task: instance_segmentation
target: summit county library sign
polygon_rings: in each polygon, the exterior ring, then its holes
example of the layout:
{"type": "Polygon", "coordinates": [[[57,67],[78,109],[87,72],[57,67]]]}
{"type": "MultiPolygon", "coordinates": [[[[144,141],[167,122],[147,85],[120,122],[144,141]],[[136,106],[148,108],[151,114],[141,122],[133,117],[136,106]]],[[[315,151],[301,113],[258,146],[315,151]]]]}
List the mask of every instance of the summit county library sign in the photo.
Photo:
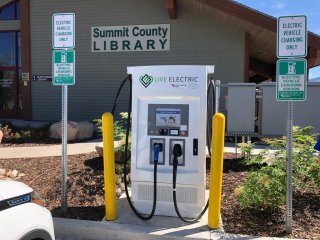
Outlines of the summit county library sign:
{"type": "Polygon", "coordinates": [[[170,50],[170,24],[158,24],[156,25],[141,25],[119,26],[111,26],[95,27],[91,27],[91,52],[116,52],[139,51],[166,51],[170,50]]]}

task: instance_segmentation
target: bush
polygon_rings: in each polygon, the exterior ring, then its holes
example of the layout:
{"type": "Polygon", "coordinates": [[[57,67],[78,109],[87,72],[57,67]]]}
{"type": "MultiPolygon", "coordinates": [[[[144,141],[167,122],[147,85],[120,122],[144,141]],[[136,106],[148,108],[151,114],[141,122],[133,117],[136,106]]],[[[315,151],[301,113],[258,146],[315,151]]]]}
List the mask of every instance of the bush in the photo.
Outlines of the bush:
{"type": "MultiPolygon", "coordinates": [[[[115,151],[122,152],[124,152],[125,148],[126,129],[126,125],[128,116],[128,113],[126,112],[122,112],[118,114],[120,114],[121,118],[120,120],[114,121],[114,129],[113,127],[114,133],[114,140],[119,142],[119,144],[115,151]]],[[[99,130],[99,134],[102,135],[102,119],[96,119],[92,121],[94,121],[96,126],[99,130]]],[[[128,143],[128,150],[130,153],[131,147],[131,136],[129,136],[128,143]]]]}
{"type": "Polygon", "coordinates": [[[37,128],[20,128],[18,129],[13,127],[10,123],[6,123],[2,122],[1,124],[0,122],[0,130],[3,132],[5,141],[12,142],[21,142],[32,139],[33,140],[42,140],[43,138],[47,138],[49,135],[49,128],[50,124],[47,124],[41,127],[37,128]]]}
{"type": "Polygon", "coordinates": [[[252,152],[254,146],[255,145],[250,142],[246,142],[248,143],[240,143],[239,142],[238,147],[240,147],[241,152],[244,154],[244,158],[249,159],[251,158],[252,152]]]}
{"type": "MultiPolygon", "coordinates": [[[[272,141],[270,147],[269,147],[258,155],[246,160],[247,165],[260,163],[262,167],[258,170],[249,174],[245,182],[235,189],[235,195],[241,207],[267,207],[276,208],[285,204],[286,194],[286,139],[285,137],[272,141]]],[[[292,155],[293,177],[293,186],[294,190],[302,190],[310,186],[320,188],[320,168],[317,163],[315,151],[313,147],[315,143],[316,135],[311,133],[311,127],[299,128],[301,127],[294,127],[293,132],[293,151],[292,155]]]]}

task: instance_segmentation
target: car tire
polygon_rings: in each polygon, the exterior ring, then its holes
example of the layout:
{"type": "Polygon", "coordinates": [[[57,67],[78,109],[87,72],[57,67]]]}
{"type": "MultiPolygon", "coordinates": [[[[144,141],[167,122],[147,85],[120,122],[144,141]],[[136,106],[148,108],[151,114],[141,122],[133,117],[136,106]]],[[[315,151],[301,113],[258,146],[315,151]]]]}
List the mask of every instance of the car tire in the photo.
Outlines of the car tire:
{"type": "Polygon", "coordinates": [[[36,230],[34,230],[28,233],[18,240],[53,240],[48,232],[44,230],[40,229],[36,230]]]}

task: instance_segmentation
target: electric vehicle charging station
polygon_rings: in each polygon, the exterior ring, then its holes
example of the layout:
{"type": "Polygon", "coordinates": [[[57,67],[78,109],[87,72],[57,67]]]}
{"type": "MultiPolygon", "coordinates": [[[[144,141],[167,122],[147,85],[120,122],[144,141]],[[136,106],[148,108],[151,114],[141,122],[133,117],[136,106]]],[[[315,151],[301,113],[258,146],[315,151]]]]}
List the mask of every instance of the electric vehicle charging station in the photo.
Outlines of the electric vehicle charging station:
{"type": "Polygon", "coordinates": [[[132,77],[132,101],[131,158],[132,202],[139,213],[150,214],[153,205],[154,163],[155,146],[157,146],[158,159],[157,178],[157,203],[155,215],[177,216],[173,202],[172,191],[176,191],[176,197],[179,210],[182,216],[188,218],[194,218],[202,211],[206,203],[205,194],[205,182],[206,174],[205,170],[206,158],[207,92],[208,76],[214,73],[214,66],[172,65],[168,66],[150,66],[128,67],[127,71],[132,77]],[[173,189],[172,181],[174,154],[175,145],[180,145],[182,154],[177,158],[178,162],[176,181],[176,189],[173,189]]]}

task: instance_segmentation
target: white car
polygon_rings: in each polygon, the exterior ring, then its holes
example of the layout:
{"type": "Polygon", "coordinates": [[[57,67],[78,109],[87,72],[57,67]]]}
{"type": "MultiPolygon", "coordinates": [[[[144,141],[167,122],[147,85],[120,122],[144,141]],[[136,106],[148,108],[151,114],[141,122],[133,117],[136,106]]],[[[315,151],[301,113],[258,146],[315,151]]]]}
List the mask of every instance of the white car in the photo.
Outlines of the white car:
{"type": "Polygon", "coordinates": [[[10,180],[0,180],[0,239],[3,240],[55,240],[52,216],[49,210],[44,207],[41,199],[33,190],[33,189],[21,182],[10,180]]]}

